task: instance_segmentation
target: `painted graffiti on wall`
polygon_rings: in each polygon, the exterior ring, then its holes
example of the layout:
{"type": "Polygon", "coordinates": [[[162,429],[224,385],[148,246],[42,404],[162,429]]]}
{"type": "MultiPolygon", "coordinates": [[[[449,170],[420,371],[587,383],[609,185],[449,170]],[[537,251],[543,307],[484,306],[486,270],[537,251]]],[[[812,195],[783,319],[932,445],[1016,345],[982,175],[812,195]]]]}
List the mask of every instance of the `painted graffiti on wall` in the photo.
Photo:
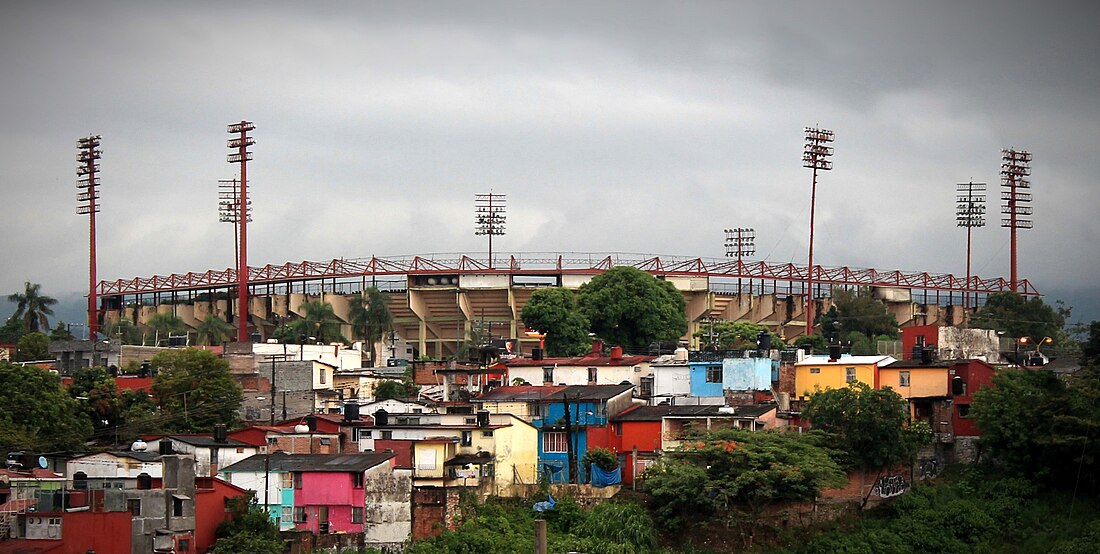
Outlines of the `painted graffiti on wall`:
{"type": "Polygon", "coordinates": [[[935,458],[928,458],[924,459],[919,460],[920,479],[923,480],[937,477],[940,473],[941,469],[938,460],[935,458]]]}
{"type": "Polygon", "coordinates": [[[881,498],[889,498],[903,494],[909,489],[909,482],[901,475],[881,476],[876,482],[872,489],[871,494],[881,498]]]}

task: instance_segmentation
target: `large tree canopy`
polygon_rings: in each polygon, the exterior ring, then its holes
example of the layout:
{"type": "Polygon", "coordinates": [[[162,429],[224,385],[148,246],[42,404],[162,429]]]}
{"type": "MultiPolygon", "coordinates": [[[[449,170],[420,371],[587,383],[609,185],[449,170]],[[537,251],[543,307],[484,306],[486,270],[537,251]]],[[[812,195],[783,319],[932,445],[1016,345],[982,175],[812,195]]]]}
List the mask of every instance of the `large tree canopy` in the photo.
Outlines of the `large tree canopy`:
{"type": "Polygon", "coordinates": [[[832,305],[828,311],[819,315],[818,321],[823,335],[828,340],[843,340],[853,333],[859,333],[869,338],[884,335],[891,337],[897,337],[898,325],[895,316],[888,311],[884,303],[874,298],[868,290],[855,291],[837,288],[832,291],[832,305]]]}
{"type": "Polygon", "coordinates": [[[122,416],[123,404],[117,393],[117,389],[114,378],[102,367],[78,368],[73,374],[68,390],[71,397],[79,400],[82,411],[91,421],[94,428],[98,431],[117,426],[122,423],[122,416]]]}
{"type": "Polygon", "coordinates": [[[327,302],[317,301],[308,301],[301,306],[303,317],[292,321],[275,332],[276,337],[287,341],[304,343],[309,342],[327,343],[332,342],[348,342],[341,332],[341,321],[335,314],[333,306],[327,302]]]}
{"type": "Polygon", "coordinates": [[[50,340],[48,336],[41,332],[32,332],[26,334],[19,338],[17,346],[15,361],[41,361],[51,359],[48,350],[50,340]]]}
{"type": "Polygon", "coordinates": [[[686,333],[688,326],[685,313],[685,302],[683,296],[672,284],[633,267],[618,266],[596,276],[578,289],[578,301],[581,313],[589,320],[592,331],[600,338],[613,345],[620,345],[632,352],[641,352],[654,342],[676,342],[686,333]]]}
{"type": "Polygon", "coordinates": [[[811,422],[814,428],[836,435],[844,449],[864,468],[877,469],[888,467],[911,460],[922,443],[928,440],[927,426],[909,426],[907,404],[904,398],[891,389],[873,389],[864,383],[856,381],[841,389],[829,389],[813,393],[802,411],[802,417],[811,422]]]}
{"type": "Polygon", "coordinates": [[[1059,311],[1048,305],[1039,297],[1026,298],[1013,292],[1002,292],[989,295],[984,306],[976,311],[970,322],[972,327],[1003,331],[1011,337],[1022,337],[1027,336],[1037,341],[1047,337],[1054,339],[1055,343],[1061,343],[1066,338],[1063,329],[1065,318],[1059,311]]]}
{"type": "Polygon", "coordinates": [[[588,322],[578,309],[574,292],[564,288],[555,287],[536,290],[522,309],[522,319],[526,327],[546,334],[544,341],[548,356],[572,356],[584,353],[589,347],[588,322]]]}
{"type": "Polygon", "coordinates": [[[767,326],[747,321],[720,321],[704,326],[692,336],[700,339],[704,345],[712,345],[719,349],[754,349],[758,347],[758,341],[761,332],[768,332],[771,337],[773,349],[782,347],[783,343],[779,335],[769,332],[767,326]]]}
{"type": "Polygon", "coordinates": [[[163,352],[153,357],[151,364],[156,374],[153,385],[153,393],[165,427],[178,432],[211,432],[217,423],[232,425],[237,421],[238,413],[242,400],[240,387],[230,374],[227,362],[208,351],[187,348],[163,352]]]}
{"type": "Polygon", "coordinates": [[[37,451],[80,450],[93,431],[88,418],[84,416],[78,401],[70,397],[63,389],[59,376],[32,365],[24,366],[0,361],[0,383],[4,384],[0,389],[0,449],[15,450],[23,449],[37,451]]]}
{"type": "Polygon", "coordinates": [[[1100,434],[1100,368],[1092,366],[1064,379],[1048,371],[1003,370],[993,377],[993,388],[984,388],[975,394],[971,412],[983,434],[982,443],[990,449],[996,462],[1025,477],[1067,486],[1076,486],[1077,475],[1081,477],[1080,485],[1096,490],[1100,487],[1100,473],[1097,461],[1100,456],[1100,443],[1096,439],[1100,434]]]}

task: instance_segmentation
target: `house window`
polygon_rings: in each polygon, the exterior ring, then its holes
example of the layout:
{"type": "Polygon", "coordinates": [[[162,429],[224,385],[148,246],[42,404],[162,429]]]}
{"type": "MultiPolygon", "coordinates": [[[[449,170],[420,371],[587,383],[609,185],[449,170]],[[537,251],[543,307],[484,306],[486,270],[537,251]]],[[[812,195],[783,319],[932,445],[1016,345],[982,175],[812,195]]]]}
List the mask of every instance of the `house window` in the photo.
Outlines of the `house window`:
{"type": "Polygon", "coordinates": [[[351,522],[354,523],[359,524],[363,523],[363,507],[353,507],[352,509],[351,522]]]}
{"type": "Polygon", "coordinates": [[[353,488],[359,489],[363,488],[364,484],[364,474],[359,472],[352,472],[351,476],[353,488]]]}
{"type": "Polygon", "coordinates": [[[128,511],[134,516],[141,516],[141,499],[127,499],[127,505],[128,511]]]}
{"type": "Polygon", "coordinates": [[[495,433],[491,430],[484,430],[486,431],[482,431],[481,436],[484,437],[493,437],[495,433]]]}
{"type": "Polygon", "coordinates": [[[621,422],[617,422],[612,424],[614,434],[617,436],[622,436],[622,430],[623,432],[622,424],[621,422]]]}
{"type": "Polygon", "coordinates": [[[595,384],[597,381],[597,369],[598,368],[594,367],[587,368],[588,384],[595,384]]]}
{"type": "Polygon", "coordinates": [[[372,438],[372,431],[360,428],[356,428],[352,430],[355,436],[353,440],[368,439],[372,438]]]}
{"type": "Polygon", "coordinates": [[[294,488],[294,484],[293,475],[288,472],[280,474],[280,483],[281,488],[285,489],[289,489],[294,488]]]}
{"type": "Polygon", "coordinates": [[[467,425],[475,425],[478,423],[477,422],[476,418],[465,418],[463,422],[467,425]]]}
{"type": "Polygon", "coordinates": [[[652,396],[653,392],[653,381],[654,381],[652,377],[642,377],[640,380],[640,392],[642,396],[652,396]]]}
{"type": "Polygon", "coordinates": [[[856,381],[856,367],[847,367],[845,370],[845,380],[848,384],[856,381]]]}
{"type": "Polygon", "coordinates": [[[308,522],[308,516],[307,511],[305,507],[295,508],[295,523],[304,523],[308,522]]]}
{"type": "Polygon", "coordinates": [[[566,453],[568,443],[566,437],[566,433],[562,432],[547,432],[543,434],[543,449],[544,453],[566,453]]]}
{"type": "Polygon", "coordinates": [[[179,539],[177,545],[177,552],[182,553],[190,553],[190,543],[189,539],[179,539]]]}
{"type": "Polygon", "coordinates": [[[211,452],[210,459],[212,465],[219,465],[219,449],[215,447],[216,448],[211,448],[211,452]]]}
{"type": "Polygon", "coordinates": [[[182,498],[174,496],[173,499],[173,517],[183,517],[183,507],[184,503],[182,498]]]}
{"type": "Polygon", "coordinates": [[[899,371],[899,387],[910,387],[910,371],[899,371]]]}
{"type": "Polygon", "coordinates": [[[810,368],[810,374],[820,374],[821,369],[819,368],[810,368]]]}
{"type": "Polygon", "coordinates": [[[968,418],[970,413],[970,404],[957,404],[958,408],[958,413],[961,418],[968,418]]]}
{"type": "Polygon", "coordinates": [[[326,373],[327,373],[325,369],[321,369],[319,373],[319,380],[320,384],[326,384],[326,373]]]}
{"type": "Polygon", "coordinates": [[[292,477],[293,489],[302,489],[302,472],[292,472],[292,477]]]}
{"type": "Polygon", "coordinates": [[[719,366],[712,366],[706,368],[706,383],[722,383],[722,368],[719,366]]]}
{"type": "Polygon", "coordinates": [[[543,383],[552,383],[554,379],[554,366],[543,366],[543,383]]]}
{"type": "Polygon", "coordinates": [[[461,440],[461,446],[472,446],[472,431],[462,431],[461,440]]]}
{"type": "Polygon", "coordinates": [[[327,438],[321,438],[319,439],[319,443],[320,445],[324,445],[326,446],[331,444],[331,439],[327,438]]]}
{"type": "Polygon", "coordinates": [[[293,521],[293,506],[281,506],[281,516],[279,520],[289,522],[293,521]]]}
{"type": "Polygon", "coordinates": [[[381,434],[381,438],[384,440],[391,440],[392,438],[392,431],[382,431],[381,434]]]}

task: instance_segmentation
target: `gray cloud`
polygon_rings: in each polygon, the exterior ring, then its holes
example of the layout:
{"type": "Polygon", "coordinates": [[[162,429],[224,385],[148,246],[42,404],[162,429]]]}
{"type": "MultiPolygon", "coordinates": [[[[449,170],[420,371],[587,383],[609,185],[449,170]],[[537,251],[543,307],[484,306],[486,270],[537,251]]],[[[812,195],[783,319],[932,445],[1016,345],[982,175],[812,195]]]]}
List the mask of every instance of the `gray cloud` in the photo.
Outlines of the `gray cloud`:
{"type": "Polygon", "coordinates": [[[720,257],[723,227],[756,227],[759,257],[781,262],[806,260],[809,175],[800,164],[802,126],[820,124],[837,131],[835,169],[820,180],[815,261],[831,265],[964,273],[965,234],[953,225],[954,183],[972,180],[990,183],[990,226],[975,232],[974,268],[983,276],[1008,276],[1007,231],[999,227],[999,149],[1014,146],[1034,151],[1035,229],[1021,234],[1021,273],[1043,291],[1067,291],[1067,302],[1093,305],[1097,290],[1078,286],[1100,268],[1093,253],[1100,228],[1095,216],[1100,112],[1097,102],[1100,9],[1089,3],[953,2],[889,6],[880,2],[684,3],[403,2],[399,3],[62,3],[14,2],[0,8],[0,61],[5,101],[0,107],[0,219],[7,224],[0,245],[10,261],[0,268],[0,290],[14,291],[28,278],[61,295],[86,287],[86,219],[75,216],[75,139],[90,132],[103,134],[103,210],[100,231],[100,275],[109,279],[231,266],[232,228],[217,221],[216,180],[235,175],[225,158],[225,124],[247,117],[258,125],[250,177],[255,195],[250,260],[257,264],[306,259],[482,250],[485,242],[472,231],[472,195],[489,190],[509,194],[509,232],[495,246],[514,251],[616,251],[720,257]]]}

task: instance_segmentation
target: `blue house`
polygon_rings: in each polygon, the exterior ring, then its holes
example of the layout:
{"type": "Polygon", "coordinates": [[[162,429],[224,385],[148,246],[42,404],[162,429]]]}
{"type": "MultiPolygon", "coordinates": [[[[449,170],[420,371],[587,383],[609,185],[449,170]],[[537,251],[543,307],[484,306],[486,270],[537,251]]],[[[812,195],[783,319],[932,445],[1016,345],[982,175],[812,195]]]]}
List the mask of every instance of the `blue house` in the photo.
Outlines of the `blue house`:
{"type": "Polygon", "coordinates": [[[699,398],[714,397],[723,398],[723,360],[717,360],[689,361],[690,375],[690,396],[699,398]]]}
{"type": "Polygon", "coordinates": [[[590,432],[606,433],[609,418],[631,407],[634,386],[630,384],[614,385],[583,385],[569,386],[541,399],[538,411],[540,415],[531,422],[539,431],[539,469],[546,479],[553,483],[565,483],[570,481],[568,458],[569,447],[571,442],[579,473],[577,482],[583,482],[585,473],[581,460],[588,448],[590,432]],[[572,433],[567,432],[566,421],[566,408],[568,404],[569,424],[572,433]]]}
{"type": "Polygon", "coordinates": [[[724,395],[723,390],[745,391],[752,390],[771,390],[772,382],[778,379],[778,362],[765,358],[728,357],[721,359],[689,361],[690,375],[690,396],[704,398],[709,397],[721,399],[724,395]]]}

